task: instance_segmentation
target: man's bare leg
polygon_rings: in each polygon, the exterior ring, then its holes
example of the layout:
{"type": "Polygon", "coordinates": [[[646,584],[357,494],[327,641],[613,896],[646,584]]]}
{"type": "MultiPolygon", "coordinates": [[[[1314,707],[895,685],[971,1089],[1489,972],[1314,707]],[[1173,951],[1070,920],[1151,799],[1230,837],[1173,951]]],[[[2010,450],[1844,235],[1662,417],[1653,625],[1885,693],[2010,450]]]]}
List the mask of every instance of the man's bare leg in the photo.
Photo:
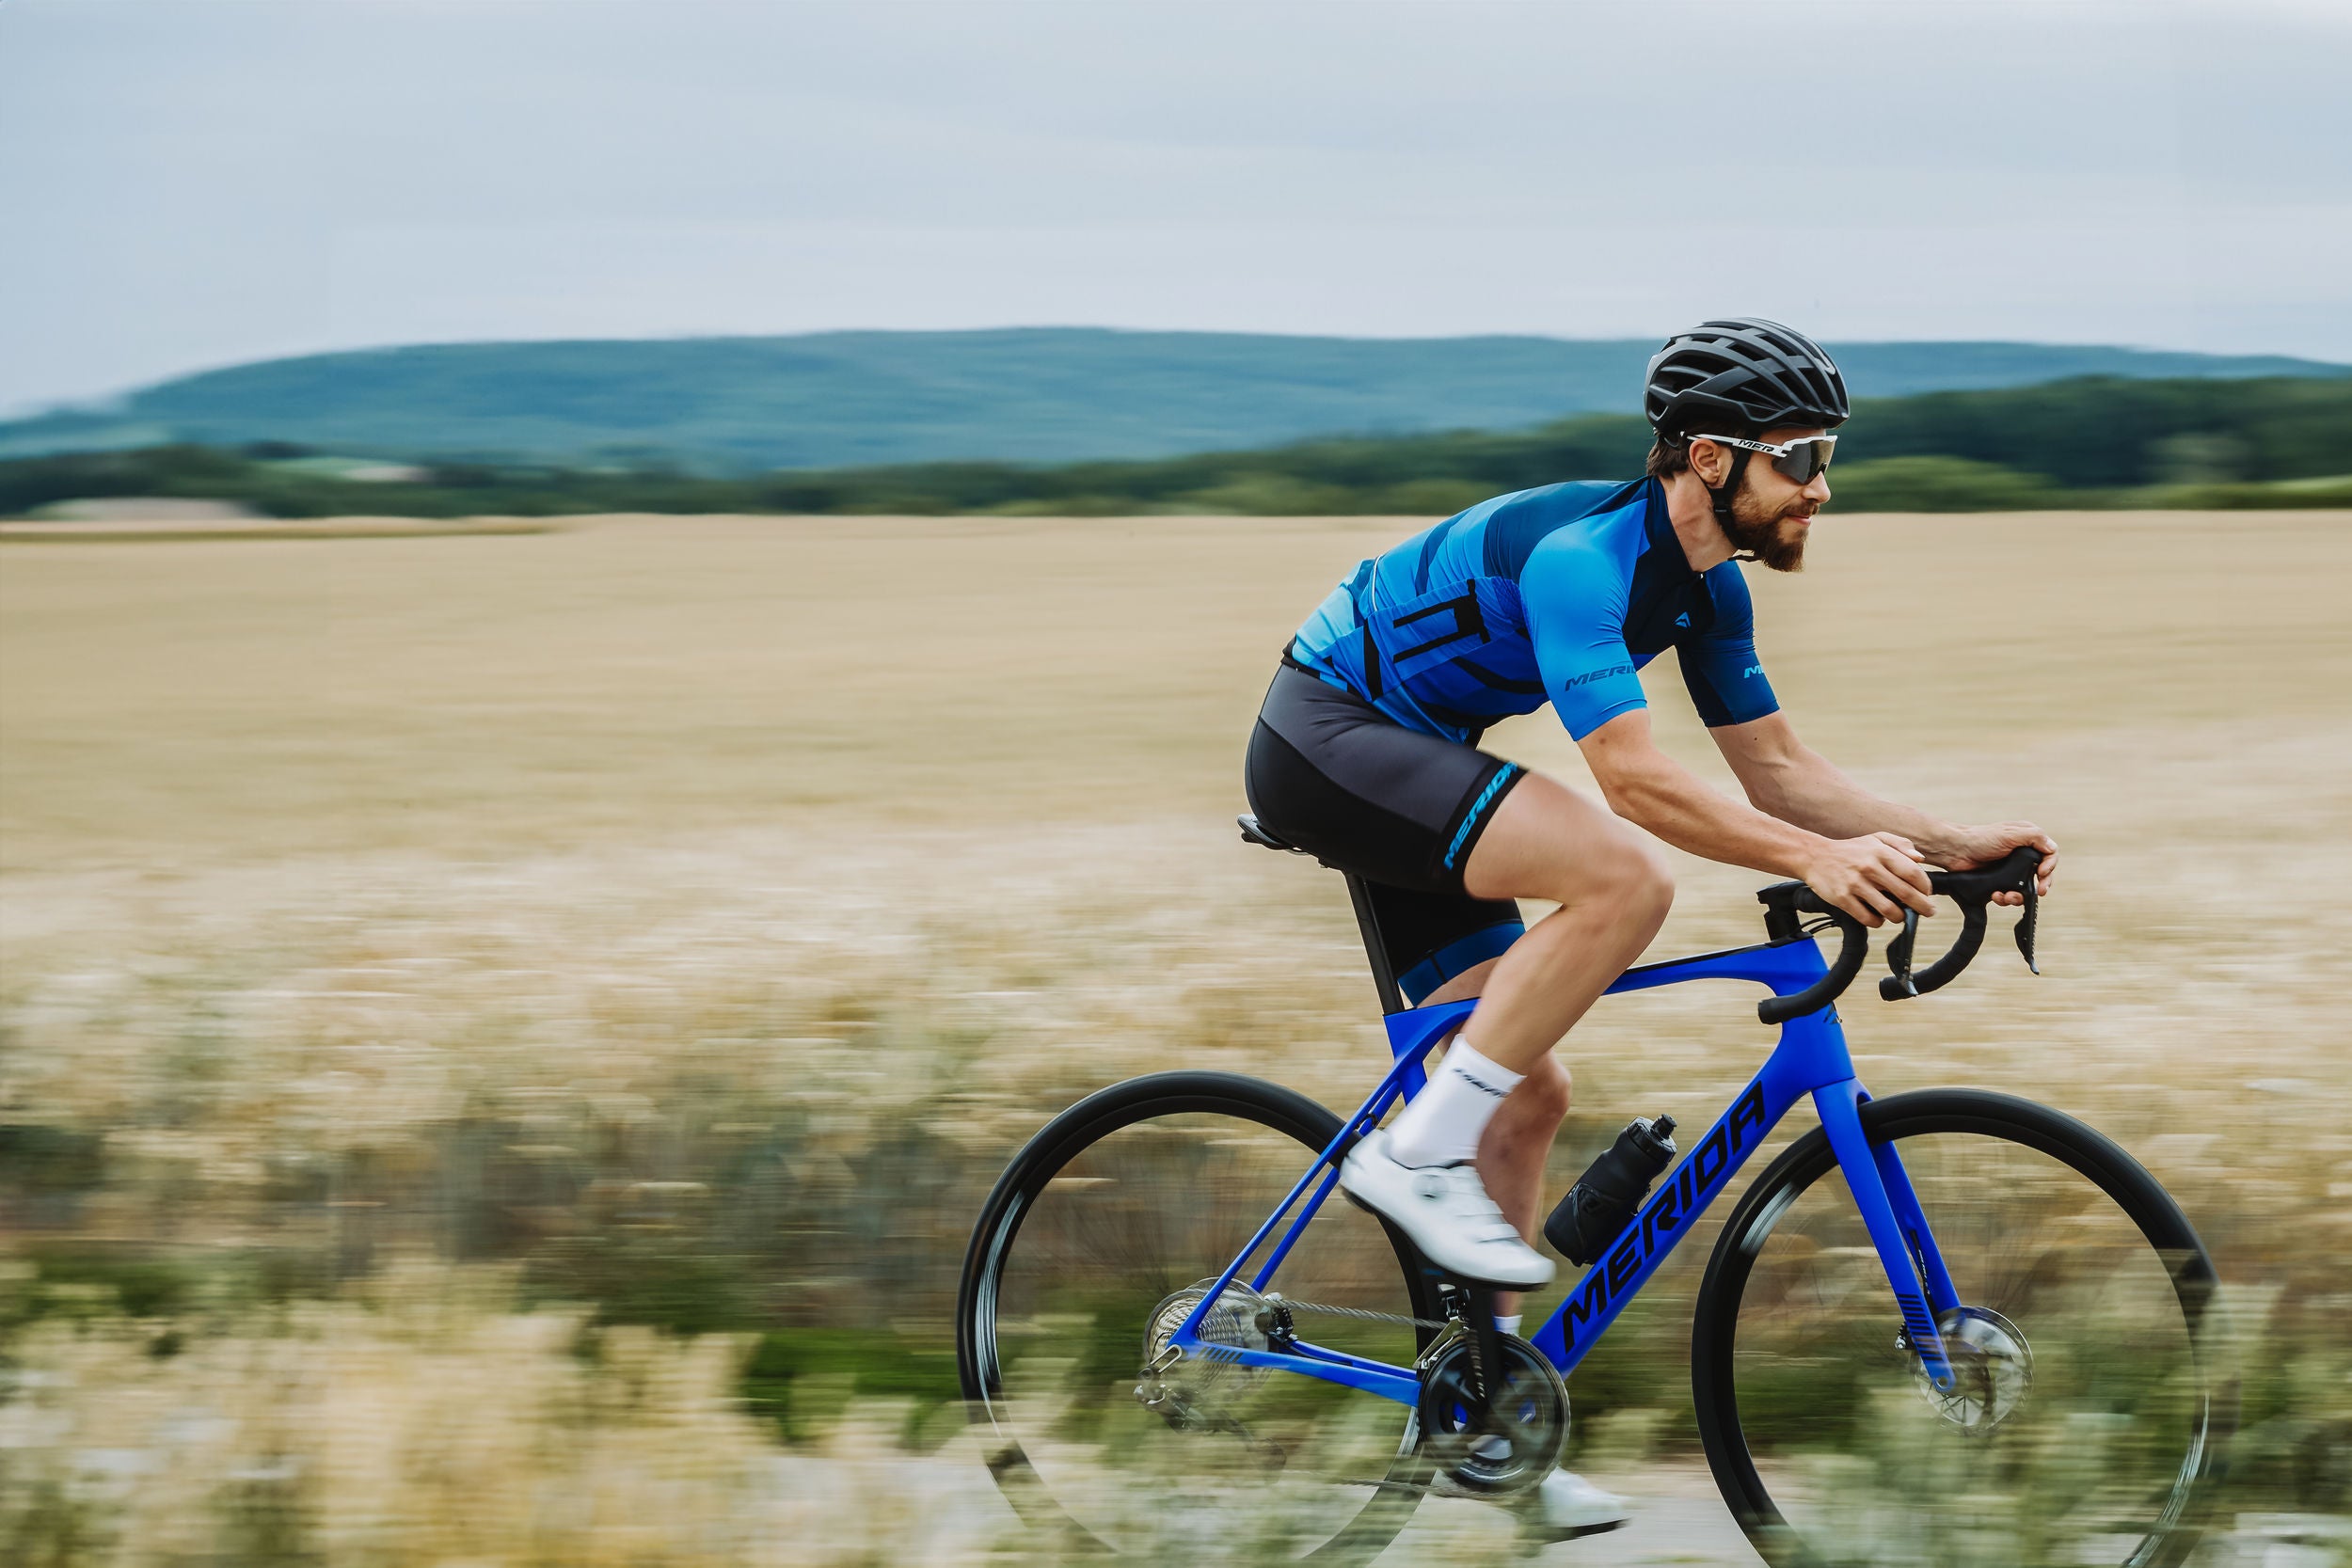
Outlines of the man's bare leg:
{"type": "MultiPolygon", "coordinates": [[[[1508,1221],[1533,1245],[1544,1196],[1543,1178],[1548,1153],[1572,1101],[1572,1077],[1556,1055],[1549,1054],[1536,1063],[1496,1112],[1481,1139],[1474,1163],[1481,1180],[1508,1221]]],[[[1558,1523],[1565,1516],[1575,1534],[1614,1528],[1629,1517],[1629,1504],[1575,1475],[1563,1472],[1546,1478],[1532,1500],[1537,1516],[1558,1523]]],[[[1422,1006],[1474,996],[1494,963],[1491,959],[1456,977],[1422,1002],[1422,1006]]],[[[1518,1317],[1524,1302],[1520,1292],[1498,1290],[1493,1292],[1493,1310],[1501,1317],[1518,1317]]]]}
{"type": "MultiPolygon", "coordinates": [[[[1572,1076],[1555,1053],[1541,1059],[1498,1110],[1481,1139],[1475,1162],[1481,1180],[1505,1216],[1531,1245],[1535,1242],[1544,1196],[1544,1175],[1549,1152],[1573,1101],[1572,1076]]],[[[1422,1006],[1477,996],[1497,960],[1486,960],[1455,977],[1422,1002],[1422,1006]]],[[[1496,1311],[1506,1316],[1518,1312],[1519,1292],[1497,1291],[1496,1311]]]]}
{"type": "MultiPolygon", "coordinates": [[[[1656,853],[1618,820],[1549,780],[1533,774],[1514,788],[1476,847],[1469,868],[1476,896],[1548,896],[1563,903],[1501,958],[1472,967],[1423,1000],[1422,1006],[1482,996],[1471,1022],[1483,1053],[1527,1075],[1497,1110],[1479,1141],[1475,1162],[1481,1180],[1504,1216],[1532,1246],[1536,1239],[1547,1155],[1572,1101],[1573,1077],[1548,1046],[1522,1069],[1489,1046],[1502,1006],[1501,1033],[1549,1028],[1549,1018],[1565,1015],[1561,1035],[1652,939],[1671,898],[1671,882],[1656,853]],[[1567,947],[1566,1000],[1543,1012],[1532,1026],[1513,1020],[1494,990],[1496,974],[1539,936],[1567,947]],[[1581,860],[1564,877],[1549,842],[1563,834],[1581,844],[1581,860]],[[1576,906],[1556,892],[1504,893],[1502,886],[1541,887],[1580,891],[1575,870],[1592,873],[1576,906]],[[1610,953],[1597,976],[1575,972],[1574,959],[1597,945],[1610,953]],[[1594,914],[1607,927],[1613,905],[1622,929],[1613,943],[1588,935],[1594,914]]],[[[1538,985],[1562,969],[1554,955],[1539,949],[1538,985]]],[[[1498,1292],[1497,1310],[1507,1316],[1518,1310],[1518,1292],[1498,1292]]]]}
{"type": "Polygon", "coordinates": [[[1472,850],[1466,871],[1466,890],[1478,898],[1548,898],[1561,905],[1498,958],[1478,990],[1482,999],[1461,1034],[1484,1056],[1513,1071],[1525,1072],[1548,1054],[1608,986],[1647,948],[1672,904],[1673,883],[1662,856],[1638,831],[1549,778],[1531,773],[1507,794],[1472,850]]]}

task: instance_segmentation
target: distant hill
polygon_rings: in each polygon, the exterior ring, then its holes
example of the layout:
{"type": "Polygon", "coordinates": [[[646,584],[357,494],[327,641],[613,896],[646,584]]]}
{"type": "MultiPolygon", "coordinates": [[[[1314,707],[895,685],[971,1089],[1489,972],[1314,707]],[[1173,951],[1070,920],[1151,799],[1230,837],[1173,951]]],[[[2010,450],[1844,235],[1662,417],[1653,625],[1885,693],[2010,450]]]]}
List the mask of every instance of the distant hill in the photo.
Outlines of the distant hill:
{"type": "MultiPolygon", "coordinates": [[[[1153,457],[1268,445],[1312,436],[1522,427],[1577,413],[1633,411],[1652,340],[1578,341],[1528,337],[1383,340],[1040,328],[936,333],[854,332],[790,337],[427,345],[273,360],[180,378],[131,395],[104,411],[58,413],[0,425],[0,456],[187,442],[224,447],[275,441],[336,453],[641,465],[661,461],[712,473],[981,459],[1030,463],[1153,457]]],[[[2298,359],[1994,342],[1832,344],[1859,397],[2005,388],[2090,374],[2133,377],[2345,376],[2352,368],[2298,359]]]]}

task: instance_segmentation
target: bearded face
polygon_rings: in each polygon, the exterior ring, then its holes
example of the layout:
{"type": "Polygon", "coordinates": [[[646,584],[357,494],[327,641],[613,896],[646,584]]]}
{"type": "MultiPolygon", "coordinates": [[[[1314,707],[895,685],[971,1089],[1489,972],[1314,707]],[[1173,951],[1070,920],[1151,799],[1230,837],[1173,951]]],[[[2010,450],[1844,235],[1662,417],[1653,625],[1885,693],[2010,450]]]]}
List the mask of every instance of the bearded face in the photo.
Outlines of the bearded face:
{"type": "Polygon", "coordinates": [[[1767,501],[1751,479],[1733,497],[1730,518],[1722,526],[1738,551],[1776,572],[1791,573],[1802,570],[1811,517],[1819,503],[1801,490],[1791,490],[1783,501],[1767,501]]]}

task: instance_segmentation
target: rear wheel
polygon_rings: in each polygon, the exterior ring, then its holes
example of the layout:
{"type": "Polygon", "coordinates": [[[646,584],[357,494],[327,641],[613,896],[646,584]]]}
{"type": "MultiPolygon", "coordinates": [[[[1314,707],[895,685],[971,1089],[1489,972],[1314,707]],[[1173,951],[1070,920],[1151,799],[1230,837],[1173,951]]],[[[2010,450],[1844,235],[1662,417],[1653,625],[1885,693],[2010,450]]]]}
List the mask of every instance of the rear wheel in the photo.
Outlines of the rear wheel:
{"type": "MultiPolygon", "coordinates": [[[[1056,1118],[1020,1152],[986,1203],[967,1256],[957,1319],[962,1389],[984,1431],[992,1473],[1023,1517],[1077,1547],[1180,1560],[1294,1556],[1329,1563],[1370,1560],[1404,1527],[1428,1478],[1412,1410],[1318,1380],[1191,1358],[1151,1377],[1146,1363],[1342,1126],[1333,1113],[1289,1089],[1232,1074],[1180,1071],[1136,1080],[1098,1093],[1056,1118]]],[[[1299,1337],[1356,1355],[1410,1367],[1426,1339],[1407,1320],[1434,1318],[1437,1302],[1407,1242],[1344,1201],[1326,1202],[1268,1286],[1295,1304],[1299,1337]],[[1311,1312],[1308,1303],[1380,1316],[1311,1312]]],[[[1202,1324],[1211,1343],[1264,1344],[1245,1275],[1202,1324]]]]}
{"type": "Polygon", "coordinates": [[[2214,1376],[2201,1343],[2216,1279],[2209,1257],[2177,1205],[2131,1156],[2085,1125],[2032,1102],[1977,1090],[1927,1090],[1866,1104],[1861,1118],[1871,1146],[1896,1150],[1964,1306],[1939,1323],[1961,1378],[1949,1393],[1928,1384],[1825,1135],[1819,1129],[1791,1146],[1742,1197],[1716,1245],[1694,1314],[1693,1381],[1701,1434],[1720,1490],[1761,1553],[1777,1564],[2177,1564],[2194,1545],[2197,1494],[2234,1420],[2233,1391],[2214,1376]]]}

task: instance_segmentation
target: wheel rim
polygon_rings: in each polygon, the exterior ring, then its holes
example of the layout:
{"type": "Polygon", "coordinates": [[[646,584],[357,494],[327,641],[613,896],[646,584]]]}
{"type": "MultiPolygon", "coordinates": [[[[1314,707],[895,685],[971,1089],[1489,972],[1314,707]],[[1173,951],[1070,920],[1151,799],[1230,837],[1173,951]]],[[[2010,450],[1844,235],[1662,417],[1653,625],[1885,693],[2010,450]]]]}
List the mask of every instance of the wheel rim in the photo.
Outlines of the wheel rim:
{"type": "MultiPolygon", "coordinates": [[[[1040,1155],[980,1238],[967,1311],[982,1409],[999,1442],[991,1463],[1025,1516],[1072,1528],[1089,1545],[1145,1556],[1182,1542],[1188,1553],[1223,1545],[1258,1556],[1342,1556],[1375,1513],[1411,1505],[1388,1491],[1410,1460],[1411,1412],[1317,1380],[1186,1361],[1158,1380],[1144,1379],[1146,1350],[1160,1317],[1218,1273],[1312,1160],[1314,1129],[1282,1127],[1261,1106],[1153,1112],[1149,1106],[1079,1129],[1040,1155]],[[1169,1396],[1148,1406],[1138,1394],[1155,1380],[1169,1396]]],[[[1293,1250],[1271,1287],[1299,1300],[1412,1317],[1415,1306],[1394,1246],[1376,1222],[1337,1200],[1327,1203],[1293,1250]]],[[[1353,1354],[1410,1365],[1418,1345],[1410,1328],[1301,1313],[1301,1337],[1353,1354]]],[[[1211,1337],[1237,1343],[1262,1334],[1225,1299],[1211,1337]]]]}
{"type": "Polygon", "coordinates": [[[2150,1236],[2142,1205],[2007,1129],[1902,1129],[1893,1138],[1964,1305],[1941,1326],[1958,1334],[1963,1387],[1949,1396],[1926,1388],[1888,1293],[1883,1268],[1835,1165],[1822,1158],[1756,1210],[1729,1243],[1742,1262],[1729,1374],[1759,1523],[1786,1558],[1810,1561],[2155,1564],[2178,1556],[2185,1507],[2203,1468],[2214,1407],[2197,1351],[2203,1291],[2183,1285],[2204,1265],[2190,1234],[2150,1236]]]}

